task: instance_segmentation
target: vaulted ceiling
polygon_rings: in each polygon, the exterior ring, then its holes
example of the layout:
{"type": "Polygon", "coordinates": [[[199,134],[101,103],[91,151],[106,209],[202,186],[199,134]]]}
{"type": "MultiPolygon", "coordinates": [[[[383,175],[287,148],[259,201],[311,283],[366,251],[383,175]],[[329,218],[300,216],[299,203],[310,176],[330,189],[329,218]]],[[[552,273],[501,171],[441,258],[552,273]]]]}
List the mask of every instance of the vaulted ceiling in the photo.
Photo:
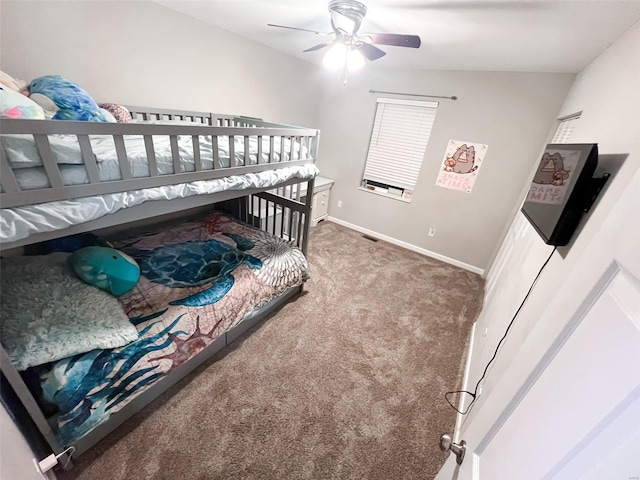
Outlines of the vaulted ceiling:
{"type": "MultiPolygon", "coordinates": [[[[382,46],[388,55],[370,64],[372,68],[546,72],[578,72],[636,22],[640,20],[640,0],[363,0],[368,9],[360,33],[407,33],[420,35],[423,45],[418,49],[382,46]]],[[[327,2],[323,0],[157,0],[160,4],[290,55],[319,64],[325,50],[303,53],[304,49],[321,42],[326,38],[311,33],[268,27],[267,23],[287,25],[325,32],[331,31],[327,2]]]]}

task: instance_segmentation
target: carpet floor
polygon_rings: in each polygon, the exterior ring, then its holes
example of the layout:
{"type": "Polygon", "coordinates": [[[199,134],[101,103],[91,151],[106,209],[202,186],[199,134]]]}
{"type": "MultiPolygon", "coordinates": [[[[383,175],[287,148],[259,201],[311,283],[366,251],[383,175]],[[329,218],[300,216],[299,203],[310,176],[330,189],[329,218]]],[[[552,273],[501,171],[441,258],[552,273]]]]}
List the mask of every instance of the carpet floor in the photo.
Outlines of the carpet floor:
{"type": "Polygon", "coordinates": [[[470,330],[482,304],[483,280],[475,274],[381,241],[370,241],[357,232],[324,221],[311,231],[308,257],[314,277],[307,283],[304,293],[222,351],[145,408],[92,449],[75,460],[75,469],[59,475],[59,479],[386,479],[432,479],[447,457],[437,448],[441,433],[453,433],[456,412],[445,402],[444,392],[460,387],[465,352],[470,330]]]}

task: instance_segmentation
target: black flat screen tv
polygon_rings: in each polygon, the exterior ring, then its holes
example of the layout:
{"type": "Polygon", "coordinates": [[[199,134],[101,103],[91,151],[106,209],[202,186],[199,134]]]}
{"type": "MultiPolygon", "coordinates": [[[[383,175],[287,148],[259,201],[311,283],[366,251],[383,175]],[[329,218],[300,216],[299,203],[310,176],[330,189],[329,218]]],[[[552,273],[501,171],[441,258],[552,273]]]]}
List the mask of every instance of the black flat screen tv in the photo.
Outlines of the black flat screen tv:
{"type": "Polygon", "coordinates": [[[576,229],[583,214],[589,207],[594,193],[593,186],[593,175],[597,166],[598,152],[597,144],[549,144],[546,148],[535,174],[521,211],[548,245],[566,246],[576,229]]]}

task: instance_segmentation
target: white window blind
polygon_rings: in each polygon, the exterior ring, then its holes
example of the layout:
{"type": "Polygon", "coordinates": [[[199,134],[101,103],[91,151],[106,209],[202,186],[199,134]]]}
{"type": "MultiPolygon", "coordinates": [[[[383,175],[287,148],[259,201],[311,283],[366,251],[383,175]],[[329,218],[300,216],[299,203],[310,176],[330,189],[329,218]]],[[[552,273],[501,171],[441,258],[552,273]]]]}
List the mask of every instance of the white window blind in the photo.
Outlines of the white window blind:
{"type": "Polygon", "coordinates": [[[574,130],[576,121],[580,119],[581,113],[579,113],[560,119],[560,124],[559,124],[551,143],[556,144],[570,143],[570,138],[574,130]]]}
{"type": "Polygon", "coordinates": [[[364,172],[362,180],[369,180],[404,189],[413,190],[416,184],[429,138],[436,114],[438,102],[415,101],[384,98],[378,98],[375,118],[364,172]]]}

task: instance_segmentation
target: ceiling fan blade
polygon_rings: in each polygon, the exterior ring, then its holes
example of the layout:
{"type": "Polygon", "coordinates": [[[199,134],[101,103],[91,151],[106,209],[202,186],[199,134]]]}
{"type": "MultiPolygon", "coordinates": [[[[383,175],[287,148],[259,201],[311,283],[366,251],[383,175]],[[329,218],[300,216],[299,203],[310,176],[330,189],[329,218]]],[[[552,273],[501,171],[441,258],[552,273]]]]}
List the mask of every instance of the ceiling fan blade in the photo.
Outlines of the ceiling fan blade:
{"type": "Polygon", "coordinates": [[[326,42],[328,43],[322,43],[303,50],[303,52],[310,52],[319,50],[328,46],[332,43],[330,42],[326,42]]]}
{"type": "Polygon", "coordinates": [[[332,33],[333,32],[325,33],[316,31],[308,29],[287,26],[274,24],[267,24],[267,26],[281,28],[293,30],[302,31],[312,33],[319,35],[326,36],[332,33]]]}
{"type": "Polygon", "coordinates": [[[419,36],[415,35],[396,34],[380,33],[374,34],[367,34],[363,36],[371,43],[373,44],[406,47],[415,48],[419,48],[421,44],[421,40],[419,36]]]}
{"type": "Polygon", "coordinates": [[[368,43],[363,42],[358,48],[364,57],[371,61],[376,60],[386,55],[386,52],[368,43]]]}

